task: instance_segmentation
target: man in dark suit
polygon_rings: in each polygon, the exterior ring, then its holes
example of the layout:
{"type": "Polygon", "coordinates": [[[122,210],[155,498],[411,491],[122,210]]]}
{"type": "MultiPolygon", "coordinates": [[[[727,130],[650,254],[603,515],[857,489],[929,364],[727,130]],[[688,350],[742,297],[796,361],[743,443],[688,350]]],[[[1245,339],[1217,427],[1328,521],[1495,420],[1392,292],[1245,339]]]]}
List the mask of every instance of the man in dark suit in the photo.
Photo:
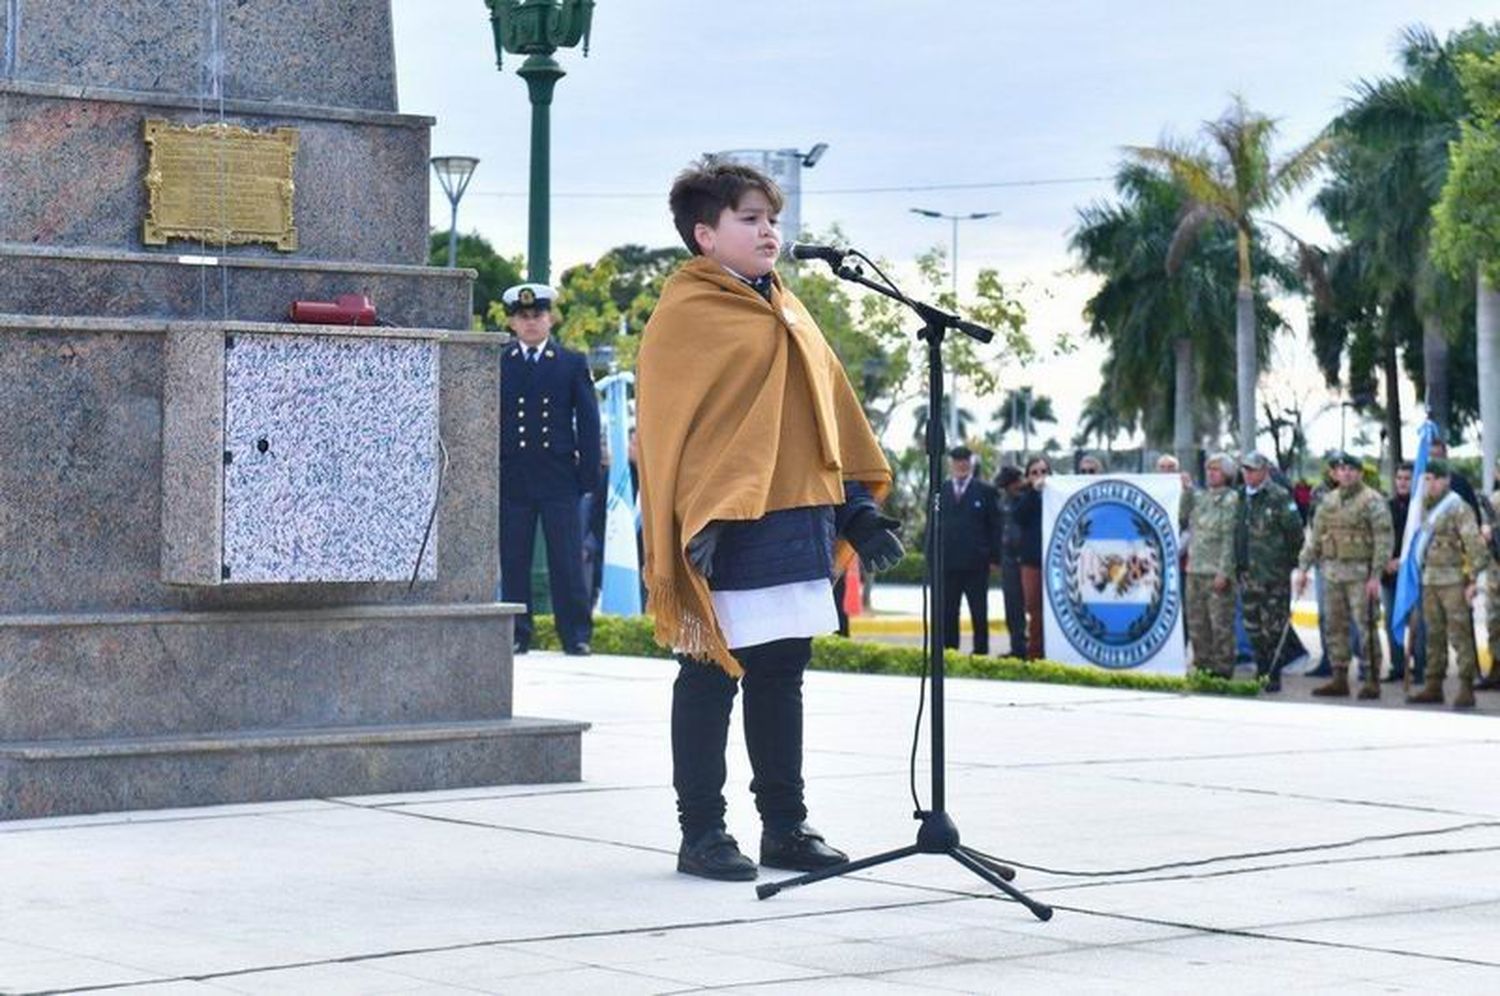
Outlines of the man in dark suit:
{"type": "Polygon", "coordinates": [[[595,389],[584,357],[552,340],[554,289],[542,284],[521,284],[506,291],[502,299],[515,340],[503,349],[501,368],[500,539],[502,600],[526,605],[526,613],[516,619],[515,652],[526,653],[532,640],[530,571],[538,519],[545,539],[554,613],[561,643],[568,654],[587,655],[592,634],[591,611],[583,572],[580,497],[596,487],[600,473],[600,419],[595,389]]]}
{"type": "Polygon", "coordinates": [[[941,502],[944,583],[945,646],[957,649],[960,643],[960,600],[966,597],[973,626],[973,653],[980,656],[989,654],[987,601],[990,564],[998,561],[1000,546],[1000,519],[997,493],[993,487],[975,476],[972,450],[961,446],[949,451],[952,478],[943,486],[941,502]]]}

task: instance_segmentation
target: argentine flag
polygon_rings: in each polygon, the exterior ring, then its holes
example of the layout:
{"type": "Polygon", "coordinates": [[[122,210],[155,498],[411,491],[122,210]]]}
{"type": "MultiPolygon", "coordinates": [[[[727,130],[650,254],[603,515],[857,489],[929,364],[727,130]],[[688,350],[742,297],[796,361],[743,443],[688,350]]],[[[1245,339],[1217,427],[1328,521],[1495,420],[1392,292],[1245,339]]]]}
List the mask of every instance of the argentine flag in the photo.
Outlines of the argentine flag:
{"type": "Polygon", "coordinates": [[[1423,501],[1425,492],[1423,476],[1428,465],[1430,445],[1439,430],[1435,423],[1428,421],[1421,426],[1417,451],[1413,469],[1412,493],[1403,532],[1402,553],[1392,607],[1392,617],[1388,622],[1390,635],[1394,645],[1403,646],[1408,619],[1413,609],[1419,605],[1421,596],[1421,566],[1415,550],[1416,542],[1424,516],[1423,501]]]}
{"type": "Polygon", "coordinates": [[[608,427],[611,458],[608,485],[600,610],[603,614],[632,616],[641,614],[640,577],[636,540],[636,528],[639,516],[632,491],[628,449],[629,419],[627,393],[634,379],[633,373],[621,372],[601,380],[596,387],[604,394],[604,413],[608,427]]]}

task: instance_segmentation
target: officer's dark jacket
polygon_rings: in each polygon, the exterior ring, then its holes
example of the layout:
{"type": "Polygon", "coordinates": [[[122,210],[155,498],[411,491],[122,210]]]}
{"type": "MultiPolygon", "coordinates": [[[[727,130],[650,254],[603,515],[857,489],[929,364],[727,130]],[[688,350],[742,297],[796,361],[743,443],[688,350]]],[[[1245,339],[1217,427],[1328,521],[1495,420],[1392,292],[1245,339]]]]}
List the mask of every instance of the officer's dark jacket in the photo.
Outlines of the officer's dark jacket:
{"type": "Polygon", "coordinates": [[[601,456],[599,411],[595,389],[584,357],[549,338],[534,364],[526,362],[524,348],[517,338],[503,348],[501,366],[500,470],[502,499],[527,501],[578,497],[598,486],[601,456]]]}
{"type": "Polygon", "coordinates": [[[758,520],[724,523],[714,554],[710,588],[717,591],[748,590],[812,580],[831,580],[833,573],[833,549],[835,540],[857,516],[875,513],[877,506],[865,485],[845,481],[845,503],[838,506],[813,506],[769,512],[758,520]]]}
{"type": "Polygon", "coordinates": [[[952,479],[943,482],[941,500],[943,551],[943,567],[945,571],[987,570],[990,564],[999,560],[1001,524],[998,496],[993,486],[972,476],[960,502],[955,495],[952,479]]]}

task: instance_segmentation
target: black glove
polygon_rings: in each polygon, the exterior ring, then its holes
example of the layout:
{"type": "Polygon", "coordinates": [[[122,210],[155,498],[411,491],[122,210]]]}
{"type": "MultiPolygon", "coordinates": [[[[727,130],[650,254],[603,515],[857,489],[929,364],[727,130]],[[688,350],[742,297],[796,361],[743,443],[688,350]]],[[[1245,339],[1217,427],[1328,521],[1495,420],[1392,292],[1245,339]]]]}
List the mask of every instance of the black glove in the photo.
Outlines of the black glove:
{"type": "Polygon", "coordinates": [[[706,578],[711,578],[713,570],[713,558],[722,528],[722,524],[718,522],[711,522],[689,540],[687,551],[689,562],[706,578]]]}
{"type": "Polygon", "coordinates": [[[904,555],[905,551],[896,531],[901,526],[899,521],[882,515],[871,508],[856,516],[845,528],[844,535],[855,548],[866,568],[874,572],[885,571],[896,565],[904,555]]]}

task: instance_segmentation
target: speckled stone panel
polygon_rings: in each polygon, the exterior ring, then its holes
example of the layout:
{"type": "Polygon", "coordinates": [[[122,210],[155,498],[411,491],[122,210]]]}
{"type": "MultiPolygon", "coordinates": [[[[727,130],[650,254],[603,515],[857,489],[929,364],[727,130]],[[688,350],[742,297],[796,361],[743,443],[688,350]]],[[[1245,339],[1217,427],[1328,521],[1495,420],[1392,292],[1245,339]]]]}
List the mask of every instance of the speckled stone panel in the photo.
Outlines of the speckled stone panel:
{"type": "Polygon", "coordinates": [[[403,581],[414,575],[426,581],[437,578],[436,536],[424,537],[439,493],[438,346],[428,341],[317,336],[237,335],[228,338],[225,368],[224,581],[231,584],[330,581],[403,581]]]}
{"type": "MultiPolygon", "coordinates": [[[[216,114],[177,107],[31,94],[0,90],[0,214],[0,242],[61,246],[143,249],[142,225],[148,207],[144,178],[149,157],[142,130],[147,117],[191,125],[218,119],[216,114]]],[[[429,137],[424,118],[362,123],[291,115],[230,114],[224,118],[231,124],[259,130],[282,126],[299,130],[293,210],[299,248],[291,255],[259,245],[215,247],[217,255],[425,264],[428,244],[429,137]]],[[[195,249],[194,243],[174,240],[154,252],[175,254],[195,249]]]]}
{"type": "Polygon", "coordinates": [[[498,569],[498,342],[447,343],[441,346],[439,384],[440,431],[451,454],[436,523],[438,580],[420,581],[410,593],[405,583],[303,584],[206,588],[169,585],[161,580],[162,416],[165,346],[163,333],[59,330],[42,320],[0,330],[0,453],[0,555],[0,613],[333,606],[366,603],[485,603],[493,600],[498,569]]]}
{"type": "Polygon", "coordinates": [[[154,751],[28,759],[0,747],[0,821],[88,813],[446,789],[494,785],[576,782],[581,779],[581,743],[584,724],[560,721],[514,720],[477,737],[464,729],[418,741],[390,737],[375,729],[357,741],[324,744],[288,735],[241,746],[232,740],[203,747],[194,744],[175,752],[154,751]]]}
{"type": "MultiPolygon", "coordinates": [[[[396,77],[389,0],[299,0],[295,3],[227,2],[223,4],[224,92],[227,97],[386,110],[396,110],[396,77]]],[[[479,31],[488,29],[488,20],[482,7],[474,13],[479,31]]]]}
{"type": "Polygon", "coordinates": [[[38,81],[197,95],[202,91],[207,11],[211,0],[110,0],[103,4],[86,0],[21,0],[15,78],[38,81]]]}
{"type": "Polygon", "coordinates": [[[332,300],[341,294],[362,293],[373,299],[381,319],[403,327],[468,329],[472,317],[472,271],[450,271],[440,267],[363,268],[333,264],[315,269],[281,267],[256,260],[233,259],[222,267],[182,265],[176,255],[131,253],[70,257],[63,251],[41,253],[10,251],[0,244],[0,313],[52,316],[90,315],[127,318],[198,319],[284,322],[294,300],[332,300]]]}
{"type": "Polygon", "coordinates": [[[0,742],[74,739],[507,718],[511,713],[512,673],[509,636],[512,616],[492,614],[379,617],[378,613],[324,620],[314,612],[262,622],[255,613],[211,614],[200,622],[151,624],[0,624],[0,742]]]}
{"type": "Polygon", "coordinates": [[[216,584],[221,581],[223,537],[224,367],[224,335],[221,327],[206,325],[175,328],[167,333],[163,386],[161,578],[171,583],[216,584]]]}
{"type": "Polygon", "coordinates": [[[21,0],[15,77],[31,81],[216,98],[251,98],[321,106],[392,110],[396,108],[395,70],[389,0],[107,0],[21,0]],[[219,67],[217,89],[213,69],[219,67]]]}

